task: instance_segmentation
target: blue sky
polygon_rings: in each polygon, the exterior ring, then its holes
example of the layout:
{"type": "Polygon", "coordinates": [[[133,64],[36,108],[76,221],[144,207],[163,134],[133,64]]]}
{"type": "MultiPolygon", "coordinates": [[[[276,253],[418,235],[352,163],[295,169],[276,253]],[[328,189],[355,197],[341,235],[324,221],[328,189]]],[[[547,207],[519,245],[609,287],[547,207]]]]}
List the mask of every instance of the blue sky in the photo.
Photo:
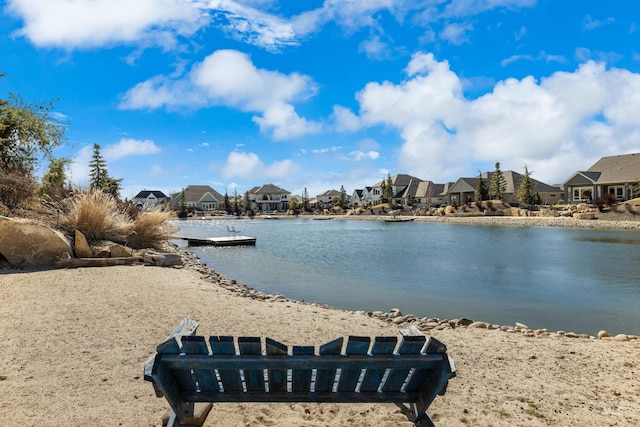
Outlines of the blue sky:
{"type": "Polygon", "coordinates": [[[13,91],[33,103],[57,98],[56,113],[69,122],[64,145],[55,154],[75,158],[69,174],[73,185],[86,186],[93,143],[100,144],[111,175],[124,179],[122,197],[132,198],[142,188],[174,192],[190,184],[207,184],[220,191],[243,193],[254,185],[273,183],[299,195],[306,186],[310,195],[343,185],[347,191],[373,184],[388,174],[406,173],[439,183],[491,170],[499,160],[502,169],[522,172],[526,164],[534,178],[552,184],[562,182],[577,170],[584,170],[602,156],[640,152],[640,0],[360,0],[288,1],[264,0],[46,0],[5,0],[0,13],[0,73],[8,74],[0,82],[0,98],[13,91]]]}

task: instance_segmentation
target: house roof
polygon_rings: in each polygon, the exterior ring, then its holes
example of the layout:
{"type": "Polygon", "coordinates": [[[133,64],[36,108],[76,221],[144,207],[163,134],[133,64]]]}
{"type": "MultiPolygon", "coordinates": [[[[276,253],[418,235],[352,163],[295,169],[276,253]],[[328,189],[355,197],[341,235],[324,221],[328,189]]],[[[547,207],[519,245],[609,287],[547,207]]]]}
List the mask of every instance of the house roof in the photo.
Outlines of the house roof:
{"type": "MultiPolygon", "coordinates": [[[[412,180],[419,182],[423,181],[422,179],[414,177],[410,175],[404,174],[397,174],[391,177],[392,186],[397,187],[405,187],[409,185],[412,180]]],[[[382,180],[371,186],[374,188],[382,186],[382,180]]],[[[385,182],[386,185],[386,179],[385,182]]]]}
{"type": "Polygon", "coordinates": [[[249,190],[249,194],[291,194],[290,192],[279,187],[273,184],[266,184],[254,187],[249,190]]]}
{"type": "Polygon", "coordinates": [[[603,157],[588,169],[587,172],[601,173],[597,179],[597,184],[610,184],[630,182],[634,182],[640,178],[640,152],[631,154],[603,157]]]}
{"type": "MultiPolygon", "coordinates": [[[[480,176],[472,178],[460,178],[449,188],[448,193],[458,193],[473,192],[477,191],[480,179],[480,176]]],[[[524,176],[514,171],[502,171],[505,182],[505,194],[515,194],[521,183],[524,176]]],[[[561,187],[552,186],[540,181],[530,178],[533,183],[535,191],[542,193],[557,192],[563,191],[559,188],[561,187]]],[[[486,186],[489,187],[494,173],[492,172],[484,172],[481,176],[484,181],[486,186]]]]}
{"type": "Polygon", "coordinates": [[[188,203],[195,203],[199,202],[203,199],[208,195],[210,195],[212,199],[221,202],[224,200],[224,196],[223,196],[215,190],[209,186],[205,185],[190,185],[184,189],[185,195],[185,201],[188,203]]]}
{"type": "Polygon", "coordinates": [[[134,198],[135,199],[145,199],[152,195],[156,198],[160,199],[165,198],[169,198],[162,191],[158,191],[152,190],[151,191],[147,190],[143,190],[138,193],[134,198]]]}
{"type": "Polygon", "coordinates": [[[327,197],[340,196],[341,194],[341,192],[333,189],[331,189],[317,195],[318,198],[323,197],[327,197]]]}

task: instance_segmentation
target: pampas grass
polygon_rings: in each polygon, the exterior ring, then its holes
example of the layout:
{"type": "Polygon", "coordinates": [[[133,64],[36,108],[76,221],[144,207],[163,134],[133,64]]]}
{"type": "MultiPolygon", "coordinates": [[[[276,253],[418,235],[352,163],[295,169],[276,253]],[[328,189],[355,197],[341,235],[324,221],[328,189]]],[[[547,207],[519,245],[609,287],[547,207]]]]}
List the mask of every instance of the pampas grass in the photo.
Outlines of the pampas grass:
{"type": "Polygon", "coordinates": [[[62,212],[60,219],[60,227],[70,234],[77,230],[83,233],[88,241],[107,240],[120,243],[126,242],[133,228],[133,223],[129,216],[119,206],[116,200],[110,195],[100,190],[90,190],[85,192],[81,192],[68,199],[63,200],[60,204],[62,212]]]}
{"type": "Polygon", "coordinates": [[[170,217],[170,213],[156,210],[150,210],[145,212],[140,213],[133,222],[133,226],[131,234],[127,237],[127,245],[132,248],[136,249],[147,248],[158,248],[172,233],[176,231],[176,227],[171,225],[166,222],[170,217]]]}

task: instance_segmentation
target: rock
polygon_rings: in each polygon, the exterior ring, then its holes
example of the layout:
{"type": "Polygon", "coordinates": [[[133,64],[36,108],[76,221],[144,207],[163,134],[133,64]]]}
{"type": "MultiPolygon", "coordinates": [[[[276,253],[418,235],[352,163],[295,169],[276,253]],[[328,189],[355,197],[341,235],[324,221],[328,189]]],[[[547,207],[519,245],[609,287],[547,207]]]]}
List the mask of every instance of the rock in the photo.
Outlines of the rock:
{"type": "Polygon", "coordinates": [[[522,323],[516,322],[515,326],[517,330],[518,329],[528,329],[530,328],[526,325],[522,323]]]}
{"type": "Polygon", "coordinates": [[[126,247],[122,245],[117,244],[113,244],[109,246],[110,254],[110,256],[115,258],[118,257],[128,257],[132,256],[132,249],[126,247]]]}
{"type": "Polygon", "coordinates": [[[90,247],[86,238],[82,232],[75,230],[74,245],[74,252],[76,257],[81,258],[86,258],[93,257],[93,253],[90,247]]]}
{"type": "Polygon", "coordinates": [[[68,240],[59,232],[43,224],[29,220],[0,217],[0,255],[4,256],[10,265],[15,267],[52,266],[65,252],[72,253],[72,247],[68,240]]]}
{"type": "Polygon", "coordinates": [[[179,254],[169,253],[159,253],[152,251],[148,251],[144,256],[144,260],[146,263],[153,264],[160,266],[167,267],[177,265],[182,265],[183,262],[181,257],[179,254]]]}
{"type": "Polygon", "coordinates": [[[487,323],[481,321],[477,321],[472,323],[467,326],[469,328],[484,328],[486,329],[488,325],[487,324],[487,323]]]}
{"type": "Polygon", "coordinates": [[[603,330],[600,330],[597,335],[597,339],[602,339],[606,337],[610,337],[611,336],[607,331],[603,330]]]}
{"type": "Polygon", "coordinates": [[[581,213],[574,213],[573,216],[574,219],[583,220],[593,220],[596,218],[595,213],[589,212],[583,212],[581,213]]]}
{"type": "Polygon", "coordinates": [[[463,318],[458,319],[455,323],[456,326],[468,326],[475,322],[472,321],[472,320],[463,317],[463,318]]]}

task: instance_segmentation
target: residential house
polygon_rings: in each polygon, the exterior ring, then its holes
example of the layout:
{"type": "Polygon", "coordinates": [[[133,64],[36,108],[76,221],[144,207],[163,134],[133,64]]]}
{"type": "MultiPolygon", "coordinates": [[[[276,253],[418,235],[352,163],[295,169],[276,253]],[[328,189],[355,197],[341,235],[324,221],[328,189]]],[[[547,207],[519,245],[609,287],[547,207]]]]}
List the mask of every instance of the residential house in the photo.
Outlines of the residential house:
{"type": "Polygon", "coordinates": [[[352,194],[349,200],[349,204],[354,207],[360,207],[364,206],[363,199],[364,190],[362,189],[355,189],[352,194]]]}
{"type": "MultiPolygon", "coordinates": [[[[410,201],[415,197],[415,191],[417,191],[418,184],[424,180],[405,174],[398,174],[391,177],[392,192],[395,203],[404,205],[408,205],[410,201]]],[[[382,192],[382,187],[383,181],[380,181],[371,187],[371,201],[373,205],[381,204],[382,192]]],[[[384,185],[387,186],[387,179],[384,179],[384,185]]]]}
{"type": "MultiPolygon", "coordinates": [[[[224,207],[224,196],[223,196],[211,187],[206,185],[190,185],[184,189],[185,203],[187,207],[199,211],[208,212],[223,209],[224,207]]],[[[181,194],[180,192],[171,195],[171,208],[178,211],[179,207],[181,194]]]]}
{"type": "Polygon", "coordinates": [[[448,189],[449,185],[454,183],[438,184],[431,181],[423,181],[419,183],[413,196],[414,206],[421,207],[425,206],[430,207],[439,206],[446,203],[448,201],[446,192],[448,189]]]}
{"type": "Polygon", "coordinates": [[[332,201],[334,197],[338,197],[338,199],[341,195],[341,192],[333,189],[331,189],[317,195],[316,196],[317,203],[326,208],[332,206],[332,201]]]}
{"type": "Polygon", "coordinates": [[[578,171],[562,184],[565,191],[566,200],[570,202],[582,202],[600,198],[607,194],[611,194],[618,200],[626,200],[640,196],[634,193],[633,187],[640,179],[640,152],[631,154],[603,157],[585,171],[578,171]]]}
{"type": "Polygon", "coordinates": [[[133,199],[132,197],[132,202],[138,209],[151,208],[158,206],[162,207],[164,204],[169,202],[170,198],[161,191],[153,191],[143,190],[138,193],[133,199]]]}
{"type": "MultiPolygon", "coordinates": [[[[453,205],[472,202],[477,199],[477,190],[481,178],[488,188],[490,185],[493,172],[486,172],[479,176],[472,178],[460,178],[449,188],[448,193],[449,203],[453,205]]],[[[558,202],[564,198],[564,191],[558,186],[552,186],[529,177],[534,184],[534,189],[540,196],[543,204],[553,204],[558,202]]],[[[513,171],[502,171],[505,182],[505,191],[502,200],[511,203],[518,203],[517,191],[523,179],[523,175],[513,171]]]]}
{"type": "Polygon", "coordinates": [[[256,209],[263,212],[281,211],[285,211],[289,209],[289,198],[290,192],[279,187],[273,184],[264,184],[264,185],[253,187],[248,192],[251,203],[251,209],[256,209]]]}

